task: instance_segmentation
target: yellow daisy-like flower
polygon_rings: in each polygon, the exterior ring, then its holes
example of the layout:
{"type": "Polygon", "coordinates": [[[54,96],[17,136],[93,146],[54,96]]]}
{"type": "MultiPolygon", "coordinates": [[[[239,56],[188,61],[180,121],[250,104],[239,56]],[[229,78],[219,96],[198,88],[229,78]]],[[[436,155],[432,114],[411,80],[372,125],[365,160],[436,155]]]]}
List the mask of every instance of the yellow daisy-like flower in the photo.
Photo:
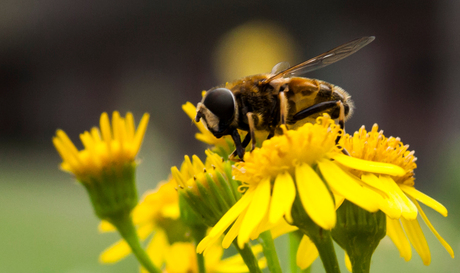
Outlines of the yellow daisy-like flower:
{"type": "Polygon", "coordinates": [[[378,210],[383,199],[377,194],[359,184],[354,176],[341,169],[345,166],[359,170],[396,175],[406,174],[401,168],[390,164],[372,162],[343,156],[341,149],[336,144],[337,137],[341,135],[341,128],[326,115],[317,119],[315,124],[307,123],[295,131],[283,129],[284,134],[265,141],[260,148],[245,156],[245,162],[238,162],[233,172],[235,179],[243,181],[243,187],[247,189],[243,196],[222,218],[214,227],[209,234],[197,247],[197,252],[202,252],[220,237],[229,226],[233,224],[223,242],[231,241],[238,236],[237,244],[242,245],[250,239],[256,238],[259,234],[284,217],[291,222],[291,208],[297,193],[306,212],[315,223],[323,229],[330,230],[335,226],[336,220],[334,197],[338,204],[344,198],[369,211],[374,212],[378,210]]]}
{"type": "MultiPolygon", "coordinates": [[[[152,238],[147,247],[147,253],[155,265],[159,268],[164,268],[163,272],[174,273],[190,273],[199,272],[198,268],[195,245],[187,234],[191,233],[180,219],[179,202],[176,186],[174,179],[168,180],[170,181],[159,184],[157,188],[150,192],[146,193],[143,199],[133,211],[133,221],[137,227],[137,232],[141,240],[146,240],[149,236],[153,234],[152,238]]],[[[223,248],[216,244],[211,247],[211,254],[206,257],[205,263],[206,271],[215,273],[222,272],[247,272],[248,270],[241,257],[236,255],[222,260],[223,248]]],[[[103,263],[114,263],[119,261],[131,253],[131,249],[124,240],[120,240],[100,254],[100,261],[103,263]]],[[[115,230],[108,222],[102,221],[99,229],[104,232],[115,230]]],[[[257,254],[261,252],[260,246],[254,250],[257,254]]],[[[141,268],[142,273],[148,272],[145,269],[141,268]]],[[[263,260],[261,265],[264,265],[263,260]]]]}
{"type": "Polygon", "coordinates": [[[53,143],[63,160],[61,167],[64,170],[72,173],[76,176],[78,180],[84,183],[89,183],[92,178],[99,177],[103,171],[113,167],[118,168],[128,163],[133,162],[139,150],[143,140],[149,119],[149,114],[144,114],[136,131],[134,125],[134,119],[132,113],[127,113],[126,118],[120,117],[119,113],[115,111],[112,117],[112,125],[110,122],[107,113],[102,114],[100,120],[100,130],[94,126],[89,133],[88,130],[79,136],[84,146],[83,150],[79,151],[68,137],[64,131],[58,129],[56,137],[53,138],[53,143]]]}
{"type": "Polygon", "coordinates": [[[421,202],[435,210],[445,217],[447,216],[447,209],[441,204],[432,198],[414,188],[414,169],[417,167],[415,162],[414,151],[408,151],[408,145],[404,145],[399,138],[390,137],[388,138],[384,136],[383,131],[379,131],[377,125],[373,125],[371,132],[367,132],[363,127],[352,136],[346,135],[343,139],[343,147],[348,150],[352,157],[378,162],[383,162],[397,165],[404,169],[407,174],[398,177],[383,174],[377,175],[365,171],[355,170],[349,171],[361,178],[368,188],[378,193],[384,198],[387,205],[381,207],[382,211],[387,215],[387,234],[395,244],[399,250],[402,257],[407,261],[411,259],[411,244],[421,257],[425,265],[429,265],[431,260],[429,248],[424,235],[417,219],[418,212],[430,229],[453,258],[454,254],[452,249],[449,245],[439,234],[434,228],[426,216],[418,202],[421,202]]]}
{"type": "MultiPolygon", "coordinates": [[[[169,247],[167,228],[174,228],[174,234],[186,233],[186,229],[179,219],[180,216],[177,191],[175,189],[175,182],[171,180],[159,184],[155,190],[146,193],[141,201],[134,209],[132,213],[133,221],[137,228],[138,237],[142,240],[146,240],[151,234],[155,234],[148,247],[147,252],[151,258],[153,263],[159,268],[165,262],[164,249],[169,247]]],[[[112,263],[117,262],[131,253],[131,250],[126,241],[120,240],[102,253],[99,258],[102,263],[112,263]]],[[[115,231],[114,227],[106,221],[102,221],[99,228],[102,232],[115,231]]],[[[190,239],[184,237],[172,239],[179,240],[190,239]]]]}
{"type": "MultiPolygon", "coordinates": [[[[164,250],[166,254],[166,263],[164,272],[171,273],[199,273],[196,258],[195,244],[183,242],[176,242],[168,248],[164,250]]],[[[206,256],[205,265],[206,272],[213,273],[231,273],[248,272],[248,269],[240,255],[235,255],[222,260],[223,248],[216,244],[211,247],[210,254],[206,256]]],[[[253,247],[253,251],[258,255],[263,251],[259,244],[258,246],[253,247]]],[[[259,265],[264,266],[266,262],[262,261],[259,265]]]]}
{"type": "Polygon", "coordinates": [[[242,195],[238,190],[239,183],[233,179],[231,173],[232,167],[231,162],[223,160],[221,156],[209,150],[206,150],[207,157],[204,163],[194,154],[191,159],[187,155],[179,170],[177,167],[173,167],[171,171],[177,183],[179,194],[182,195],[196,215],[201,218],[196,220],[208,226],[214,226],[217,222],[242,195]]]}

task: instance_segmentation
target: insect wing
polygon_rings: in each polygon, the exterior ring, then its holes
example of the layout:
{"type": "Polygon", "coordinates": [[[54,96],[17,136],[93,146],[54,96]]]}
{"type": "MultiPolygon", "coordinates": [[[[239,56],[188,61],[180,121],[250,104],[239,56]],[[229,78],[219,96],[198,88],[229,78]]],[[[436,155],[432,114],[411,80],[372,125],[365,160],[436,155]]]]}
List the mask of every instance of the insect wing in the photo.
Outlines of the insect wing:
{"type": "Polygon", "coordinates": [[[277,64],[272,68],[270,75],[271,74],[277,74],[288,69],[289,69],[290,66],[288,62],[281,62],[277,64]]]}
{"type": "Polygon", "coordinates": [[[319,69],[343,59],[356,52],[374,40],[376,38],[373,36],[359,38],[354,40],[337,47],[322,54],[278,73],[265,81],[268,83],[274,80],[279,78],[302,74],[319,69]]]}

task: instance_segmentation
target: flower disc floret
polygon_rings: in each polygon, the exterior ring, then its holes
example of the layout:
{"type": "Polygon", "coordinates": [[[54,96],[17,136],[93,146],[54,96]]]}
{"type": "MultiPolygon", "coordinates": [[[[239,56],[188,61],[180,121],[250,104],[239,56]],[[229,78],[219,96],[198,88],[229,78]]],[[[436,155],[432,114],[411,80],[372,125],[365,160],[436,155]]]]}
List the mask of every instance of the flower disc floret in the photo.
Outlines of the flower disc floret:
{"type": "Polygon", "coordinates": [[[245,156],[245,161],[237,164],[234,172],[235,178],[247,184],[252,183],[258,183],[262,180],[267,178],[274,179],[279,173],[288,172],[293,176],[295,175],[295,168],[302,164],[315,165],[317,161],[332,153],[339,153],[340,149],[336,145],[335,140],[341,133],[340,127],[335,124],[333,120],[326,116],[318,118],[317,124],[307,123],[296,131],[287,129],[283,126],[283,135],[277,136],[263,142],[262,149],[257,149],[245,156]]]}
{"type": "MultiPolygon", "coordinates": [[[[378,125],[374,124],[371,130],[368,133],[363,125],[359,131],[354,133],[353,136],[346,134],[343,139],[343,146],[350,154],[353,157],[371,161],[389,163],[399,166],[404,169],[405,175],[397,177],[394,177],[395,182],[400,184],[413,185],[414,177],[414,169],[417,168],[416,161],[417,159],[414,155],[414,151],[408,151],[409,145],[404,145],[399,137],[385,137],[382,130],[379,131],[378,125]]],[[[360,176],[362,172],[356,174],[360,176]]]]}

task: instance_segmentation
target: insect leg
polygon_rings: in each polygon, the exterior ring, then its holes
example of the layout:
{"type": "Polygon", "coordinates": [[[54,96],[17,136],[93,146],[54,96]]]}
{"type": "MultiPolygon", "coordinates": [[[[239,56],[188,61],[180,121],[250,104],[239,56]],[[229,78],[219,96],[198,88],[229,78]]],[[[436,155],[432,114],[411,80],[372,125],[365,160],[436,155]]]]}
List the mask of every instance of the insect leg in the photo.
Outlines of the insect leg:
{"type": "MultiPolygon", "coordinates": [[[[327,102],[322,102],[309,107],[300,111],[295,114],[294,113],[293,120],[295,122],[301,120],[310,116],[324,111],[337,106],[339,101],[325,101],[327,102]]],[[[342,106],[343,108],[343,103],[342,106]]]]}
{"type": "Polygon", "coordinates": [[[252,145],[251,150],[252,152],[255,148],[256,144],[255,132],[254,115],[252,112],[248,112],[247,115],[249,127],[249,130],[248,134],[249,134],[252,141],[252,145]]]}
{"type": "MultiPolygon", "coordinates": [[[[235,150],[237,155],[238,155],[240,159],[243,159],[245,151],[245,150],[242,145],[241,141],[240,136],[237,129],[234,129],[232,133],[231,132],[231,136],[235,144],[236,150],[235,150]]],[[[233,153],[232,154],[233,156],[233,153]]]]}
{"type": "MultiPolygon", "coordinates": [[[[249,132],[245,137],[242,143],[242,147],[245,148],[246,148],[250,141],[251,140],[249,132]]],[[[235,158],[237,154],[237,149],[235,149],[229,157],[229,160],[234,161],[240,161],[242,160],[238,160],[235,158]]]]}
{"type": "MultiPolygon", "coordinates": [[[[338,119],[338,123],[344,133],[345,127],[345,112],[343,103],[340,101],[325,101],[327,102],[322,102],[314,105],[305,109],[300,111],[293,116],[293,120],[296,121],[306,118],[311,115],[319,113],[334,107],[338,106],[340,110],[338,119]]],[[[341,150],[344,154],[349,155],[348,151],[345,149],[341,150]]],[[[336,140],[337,145],[340,140],[341,136],[338,136],[336,140]]]]}
{"type": "Polygon", "coordinates": [[[280,110],[280,121],[281,125],[286,125],[286,118],[288,110],[287,107],[287,98],[285,92],[286,91],[288,91],[288,87],[286,87],[284,91],[279,92],[280,110]]]}

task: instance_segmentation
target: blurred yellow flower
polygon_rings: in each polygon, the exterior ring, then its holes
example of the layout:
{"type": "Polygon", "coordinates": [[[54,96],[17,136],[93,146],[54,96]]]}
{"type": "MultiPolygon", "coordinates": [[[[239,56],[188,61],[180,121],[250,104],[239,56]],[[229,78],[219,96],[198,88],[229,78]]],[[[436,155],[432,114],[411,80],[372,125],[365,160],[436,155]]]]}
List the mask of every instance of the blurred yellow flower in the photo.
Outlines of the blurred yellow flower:
{"type": "MultiPolygon", "coordinates": [[[[173,234],[181,234],[180,231],[185,233],[181,236],[185,236],[186,229],[180,221],[180,217],[177,193],[175,189],[175,182],[171,180],[159,184],[155,190],[146,193],[141,201],[134,209],[132,213],[133,221],[137,228],[137,232],[141,241],[147,239],[149,235],[154,234],[153,238],[150,242],[147,251],[153,262],[157,267],[161,267],[165,259],[163,250],[169,246],[167,231],[173,234]],[[174,228],[174,230],[167,230],[168,227],[174,228]]],[[[123,239],[116,243],[104,251],[100,256],[101,263],[112,263],[117,262],[131,253],[131,249],[123,239]]],[[[116,230],[111,224],[103,220],[99,227],[100,231],[104,232],[116,230]]],[[[176,240],[185,238],[171,238],[176,240]]]]}
{"type": "Polygon", "coordinates": [[[346,135],[341,143],[345,149],[347,149],[352,157],[377,162],[381,162],[393,164],[399,166],[404,169],[406,175],[400,176],[387,175],[383,174],[377,175],[364,171],[353,169],[348,170],[363,181],[365,187],[371,189],[385,199],[385,205],[379,208],[387,215],[387,234],[395,244],[399,250],[402,257],[407,261],[411,259],[411,244],[421,257],[425,265],[429,265],[431,260],[430,252],[424,235],[417,219],[418,212],[429,228],[435,235],[453,258],[454,256],[453,250],[434,228],[419,205],[418,201],[423,203],[435,210],[444,216],[447,216],[447,209],[441,204],[432,198],[414,188],[414,170],[417,166],[415,162],[414,151],[408,151],[408,145],[404,145],[399,138],[390,137],[388,138],[384,136],[383,131],[378,131],[378,125],[374,125],[369,133],[365,130],[364,126],[352,136],[346,135]]]}
{"type": "MultiPolygon", "coordinates": [[[[168,273],[193,273],[198,272],[198,268],[195,245],[191,240],[189,229],[185,226],[180,217],[178,192],[176,190],[176,183],[173,177],[168,182],[164,182],[158,185],[156,189],[145,194],[142,201],[137,205],[133,211],[133,221],[137,228],[138,234],[141,240],[145,240],[152,234],[152,238],[148,244],[146,251],[152,261],[157,267],[162,268],[168,273]]],[[[212,253],[206,257],[205,264],[206,268],[206,272],[218,273],[219,272],[249,272],[240,255],[222,260],[223,248],[216,244],[211,247],[212,253]]],[[[120,240],[100,254],[100,261],[103,263],[114,263],[124,258],[131,253],[130,247],[124,240],[120,240]]],[[[101,232],[114,231],[114,227],[105,221],[102,221],[100,227],[101,232]]],[[[261,249],[254,249],[260,254],[261,249]]],[[[142,267],[140,272],[147,272],[142,267]]],[[[265,263],[261,261],[261,267],[265,263]]]]}
{"type": "Polygon", "coordinates": [[[136,131],[134,125],[134,119],[132,113],[127,113],[126,118],[120,117],[119,113],[115,111],[112,116],[112,125],[110,122],[107,113],[102,114],[100,120],[100,131],[97,127],[93,127],[90,132],[87,131],[79,136],[84,146],[83,150],[79,151],[63,130],[58,130],[55,137],[53,137],[53,143],[63,160],[61,167],[64,170],[73,173],[80,182],[88,183],[92,179],[101,175],[101,173],[111,168],[118,169],[124,165],[133,162],[141,146],[147,126],[149,118],[149,114],[144,114],[136,131]]]}
{"type": "Polygon", "coordinates": [[[241,246],[250,239],[257,238],[262,231],[266,230],[284,217],[291,223],[291,208],[297,193],[300,197],[303,207],[312,220],[323,229],[330,230],[335,226],[336,218],[334,198],[339,203],[344,198],[369,211],[374,212],[379,209],[379,202],[384,201],[377,194],[360,185],[352,175],[342,170],[343,166],[380,173],[401,175],[405,173],[401,168],[390,164],[378,163],[350,158],[343,156],[341,150],[336,144],[337,137],[341,135],[340,127],[327,115],[317,119],[315,124],[307,123],[295,131],[283,128],[284,134],[265,141],[260,148],[245,156],[245,162],[237,163],[233,173],[236,179],[241,181],[246,191],[242,198],[230,209],[214,227],[209,234],[197,247],[197,251],[201,253],[211,245],[233,224],[223,242],[233,241],[238,235],[237,243],[241,246]]]}

